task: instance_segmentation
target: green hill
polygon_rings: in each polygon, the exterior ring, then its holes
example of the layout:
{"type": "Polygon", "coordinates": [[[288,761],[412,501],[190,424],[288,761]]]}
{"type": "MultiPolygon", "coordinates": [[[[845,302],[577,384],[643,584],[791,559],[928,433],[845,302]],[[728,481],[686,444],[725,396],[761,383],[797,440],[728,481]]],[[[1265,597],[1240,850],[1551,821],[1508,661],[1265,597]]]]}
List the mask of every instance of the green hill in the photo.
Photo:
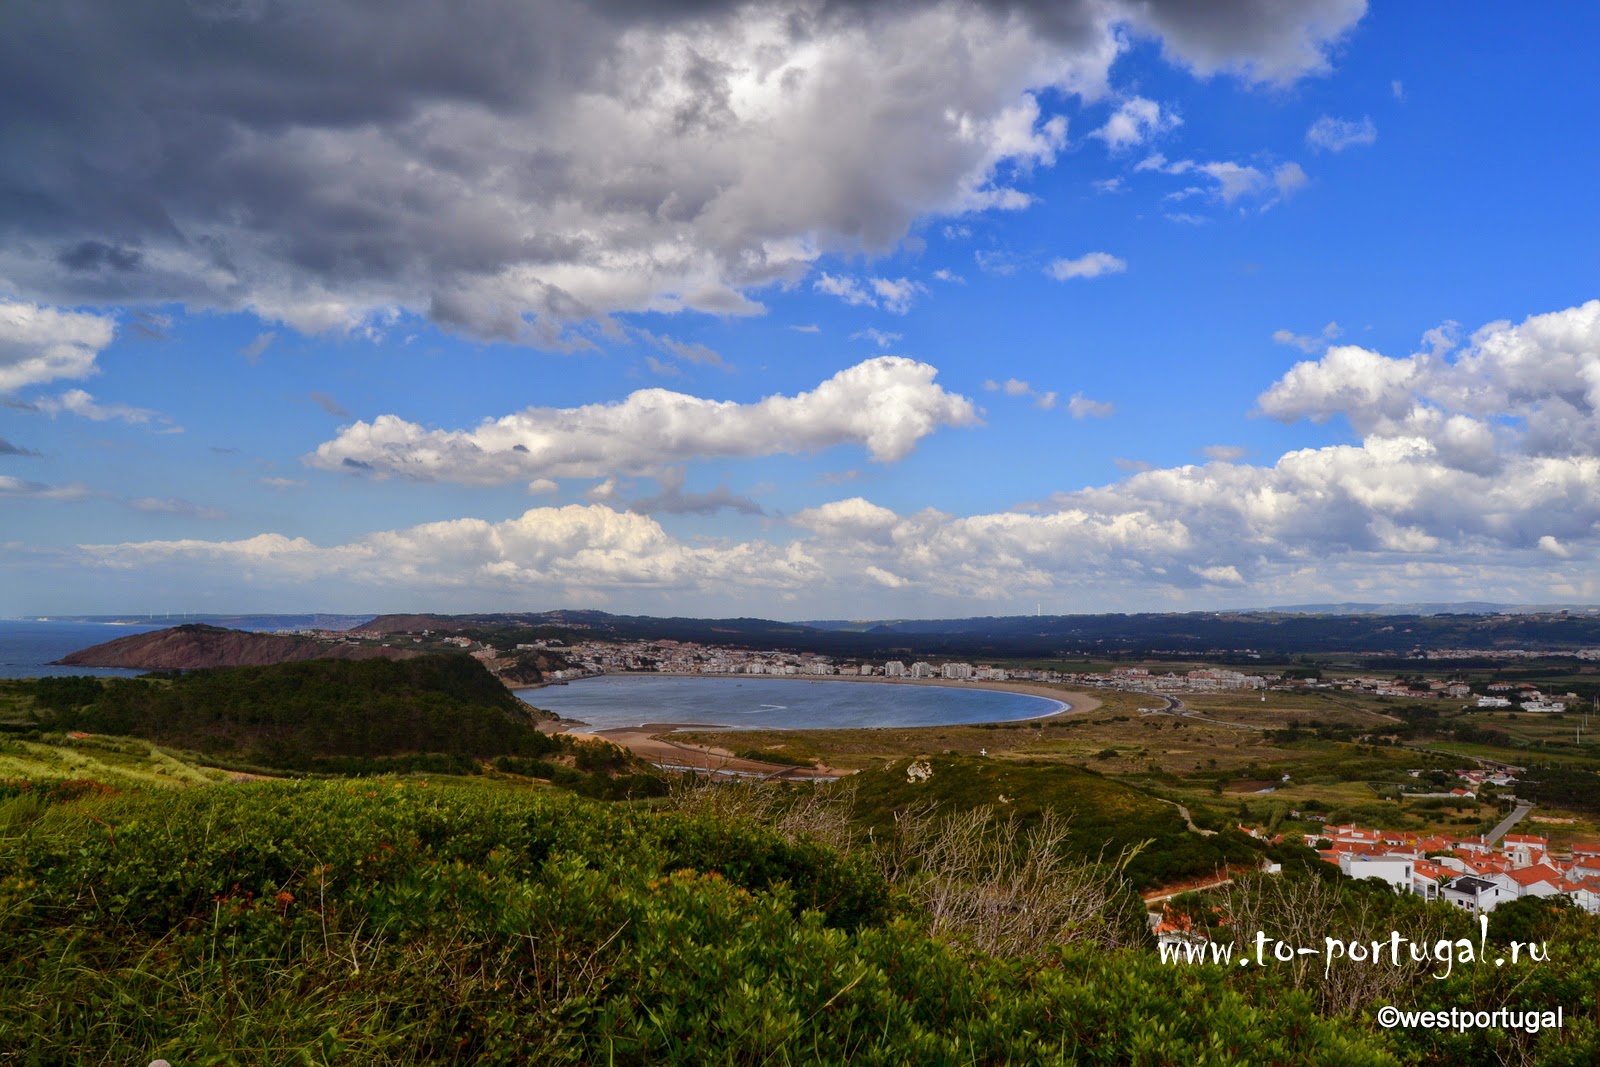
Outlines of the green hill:
{"type": "Polygon", "coordinates": [[[537,756],[555,751],[559,743],[536,730],[536,713],[516,698],[479,663],[465,655],[435,655],[397,661],[314,660],[257,667],[222,668],[132,679],[44,678],[31,683],[41,725],[47,728],[129,736],[247,764],[283,770],[355,773],[385,770],[471,771],[473,759],[505,755],[537,756]]]}
{"type": "Polygon", "coordinates": [[[1125,870],[1135,888],[1142,889],[1180,879],[1208,875],[1230,864],[1254,865],[1262,857],[1257,845],[1247,836],[1232,831],[1205,837],[1188,831],[1176,808],[1137,790],[1083,769],[1053,762],[1024,762],[960,756],[936,756],[922,761],[932,773],[926,780],[913,780],[907,773],[911,760],[862,772],[853,778],[857,817],[877,835],[892,829],[895,811],[908,811],[932,803],[936,814],[966,811],[983,805],[1021,822],[1024,827],[1034,824],[1047,808],[1070,819],[1066,845],[1081,856],[1115,859],[1122,850],[1148,842],[1125,870]]]}

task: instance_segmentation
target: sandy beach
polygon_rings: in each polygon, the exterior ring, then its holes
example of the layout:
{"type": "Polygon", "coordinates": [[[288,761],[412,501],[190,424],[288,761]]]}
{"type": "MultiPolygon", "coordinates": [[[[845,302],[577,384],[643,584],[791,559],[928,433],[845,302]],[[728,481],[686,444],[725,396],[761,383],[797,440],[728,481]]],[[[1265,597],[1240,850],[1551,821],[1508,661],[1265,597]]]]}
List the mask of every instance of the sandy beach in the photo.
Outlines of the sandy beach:
{"type": "MultiPolygon", "coordinates": [[[[563,721],[543,725],[552,732],[565,732],[576,739],[592,738],[618,744],[651,763],[668,768],[692,768],[706,772],[804,779],[835,778],[852,772],[826,767],[796,767],[738,758],[724,748],[694,745],[669,740],[672,732],[684,729],[724,729],[715,725],[690,723],[646,723],[638,727],[587,731],[579,724],[563,721]]],[[[1042,683],[987,681],[955,681],[944,679],[899,679],[878,677],[761,675],[752,677],[768,680],[804,682],[848,682],[893,685],[922,685],[961,689],[982,689],[1036,696],[1056,701],[1066,706],[1039,719],[1091,712],[1101,706],[1101,701],[1088,693],[1057,688],[1042,683]]],[[[746,677],[695,674],[684,672],[629,672],[612,677],[746,677]]]]}

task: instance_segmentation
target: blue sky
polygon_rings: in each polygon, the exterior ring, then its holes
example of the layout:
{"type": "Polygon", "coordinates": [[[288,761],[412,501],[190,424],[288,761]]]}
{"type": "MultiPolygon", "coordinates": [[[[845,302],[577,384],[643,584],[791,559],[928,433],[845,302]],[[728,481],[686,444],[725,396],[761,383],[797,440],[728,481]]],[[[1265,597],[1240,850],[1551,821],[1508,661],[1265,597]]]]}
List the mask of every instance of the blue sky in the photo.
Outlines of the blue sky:
{"type": "Polygon", "coordinates": [[[786,4],[584,5],[551,1],[438,16],[424,3],[375,24],[352,3],[293,14],[286,6],[35,9],[2,13],[0,211],[0,615],[164,611],[604,610],[806,618],[1193,609],[1350,600],[1595,601],[1600,525],[1600,263],[1591,123],[1600,94],[1581,50],[1600,16],[1585,8],[1416,7],[1328,0],[1260,12],[1254,4],[786,4]]]}

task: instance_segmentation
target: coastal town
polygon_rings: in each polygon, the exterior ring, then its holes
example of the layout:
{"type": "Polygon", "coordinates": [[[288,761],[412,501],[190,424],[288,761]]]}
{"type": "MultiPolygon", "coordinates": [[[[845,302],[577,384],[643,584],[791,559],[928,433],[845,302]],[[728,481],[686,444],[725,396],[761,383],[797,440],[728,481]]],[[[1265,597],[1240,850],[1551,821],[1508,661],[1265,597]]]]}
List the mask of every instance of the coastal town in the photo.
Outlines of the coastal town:
{"type": "MultiPolygon", "coordinates": [[[[466,637],[444,637],[445,642],[491,665],[539,650],[558,653],[570,666],[547,672],[547,681],[557,683],[602,674],[647,672],[673,674],[868,678],[923,681],[1045,683],[1092,689],[1109,688],[1151,693],[1324,690],[1371,696],[1424,700],[1457,700],[1472,708],[1518,710],[1531,713],[1560,713],[1580,701],[1578,693],[1548,693],[1529,683],[1492,682],[1476,686],[1454,678],[1337,677],[1294,677],[1273,673],[1249,673],[1217,667],[1161,671],[1142,666],[1116,667],[1107,672],[1078,672],[976,663],[960,660],[927,661],[843,659],[815,653],[737,649],[664,639],[645,641],[530,642],[504,650],[466,637]]],[[[419,643],[434,635],[425,634],[411,638],[419,643]]]]}
{"type": "Polygon", "coordinates": [[[1489,835],[1460,836],[1365,828],[1352,824],[1325,827],[1321,834],[1305,834],[1305,844],[1318,849],[1320,857],[1353,878],[1381,880],[1401,892],[1414,893],[1429,900],[1442,900],[1473,913],[1489,912],[1501,904],[1528,897],[1562,897],[1587,913],[1600,915],[1600,841],[1572,842],[1565,851],[1552,851],[1548,837],[1508,833],[1496,841],[1489,835]]]}

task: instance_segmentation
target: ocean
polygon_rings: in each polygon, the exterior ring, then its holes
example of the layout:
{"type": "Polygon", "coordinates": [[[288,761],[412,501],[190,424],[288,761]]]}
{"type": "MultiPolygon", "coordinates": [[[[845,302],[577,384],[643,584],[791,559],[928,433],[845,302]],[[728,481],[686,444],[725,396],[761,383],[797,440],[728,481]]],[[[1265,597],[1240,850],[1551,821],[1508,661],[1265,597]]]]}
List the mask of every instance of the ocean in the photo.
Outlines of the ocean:
{"type": "Polygon", "coordinates": [[[147,625],[94,623],[67,621],[0,620],[0,678],[12,678],[62,675],[137,676],[142,671],[116,668],[54,667],[48,665],[51,661],[78,650],[128,635],[162,629],[166,624],[147,625]]]}
{"type": "Polygon", "coordinates": [[[604,730],[653,723],[701,724],[740,729],[882,728],[951,725],[1028,719],[1053,714],[1069,706],[1063,702],[1026,694],[953,686],[906,685],[797,678],[609,675],[516,692],[523,701],[604,730]]]}

